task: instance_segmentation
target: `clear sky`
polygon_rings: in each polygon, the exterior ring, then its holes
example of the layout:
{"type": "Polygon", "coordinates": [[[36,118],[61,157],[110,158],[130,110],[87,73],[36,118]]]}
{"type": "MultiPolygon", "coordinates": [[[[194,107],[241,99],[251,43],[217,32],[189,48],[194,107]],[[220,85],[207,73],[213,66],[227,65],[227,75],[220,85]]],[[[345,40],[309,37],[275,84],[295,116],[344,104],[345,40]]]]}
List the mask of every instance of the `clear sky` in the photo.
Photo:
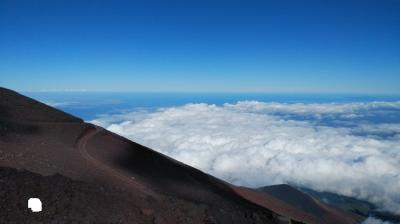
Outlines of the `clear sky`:
{"type": "Polygon", "coordinates": [[[18,90],[67,90],[154,91],[243,92],[381,93],[400,94],[400,0],[379,0],[261,1],[215,1],[187,1],[88,1],[72,0],[64,1],[0,0],[0,85],[18,90]]]}

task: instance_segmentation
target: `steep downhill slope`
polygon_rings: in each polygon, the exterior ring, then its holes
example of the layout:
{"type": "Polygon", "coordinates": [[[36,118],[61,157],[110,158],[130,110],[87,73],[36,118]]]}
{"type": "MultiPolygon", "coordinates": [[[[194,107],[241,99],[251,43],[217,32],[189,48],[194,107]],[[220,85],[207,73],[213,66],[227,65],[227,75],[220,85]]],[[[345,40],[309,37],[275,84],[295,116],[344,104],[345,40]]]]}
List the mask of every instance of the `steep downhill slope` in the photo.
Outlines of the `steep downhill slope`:
{"type": "Polygon", "coordinates": [[[312,214],[315,216],[323,216],[328,212],[319,206],[317,201],[306,194],[288,185],[283,184],[281,185],[276,185],[259,188],[260,191],[264,193],[279,199],[288,204],[294,207],[302,210],[307,213],[312,214]]]}
{"type": "MultiPolygon", "coordinates": [[[[32,223],[69,223],[73,222],[84,223],[287,223],[296,216],[291,217],[276,208],[275,201],[268,201],[268,197],[254,190],[236,187],[152,150],[121,137],[94,125],[85,123],[82,120],[9,90],[0,87],[0,168],[0,194],[1,198],[0,223],[18,223],[22,220],[32,223]],[[40,213],[27,212],[26,203],[27,197],[37,197],[43,198],[44,211],[40,213]]],[[[357,223],[353,217],[347,216],[342,223],[357,223]]]]}
{"type": "Polygon", "coordinates": [[[298,190],[290,185],[283,184],[281,185],[276,185],[263,187],[258,189],[261,192],[268,198],[279,201],[278,203],[271,203],[275,205],[280,205],[280,209],[272,209],[282,214],[291,217],[293,217],[298,220],[302,220],[309,223],[350,223],[356,220],[362,221],[363,217],[353,214],[351,214],[345,211],[331,206],[321,201],[314,198],[309,195],[298,190]]]}

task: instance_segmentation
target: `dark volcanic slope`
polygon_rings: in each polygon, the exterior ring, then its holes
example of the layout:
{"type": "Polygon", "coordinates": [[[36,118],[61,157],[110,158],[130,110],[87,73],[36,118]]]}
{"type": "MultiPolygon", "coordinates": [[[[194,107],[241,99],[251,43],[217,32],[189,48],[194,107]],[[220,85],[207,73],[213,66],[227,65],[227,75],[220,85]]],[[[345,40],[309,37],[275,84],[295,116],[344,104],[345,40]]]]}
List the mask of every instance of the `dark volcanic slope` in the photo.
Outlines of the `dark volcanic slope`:
{"type": "Polygon", "coordinates": [[[24,97],[17,93],[0,87],[0,98],[1,102],[0,107],[0,118],[6,118],[10,120],[22,120],[26,121],[59,122],[82,122],[82,120],[59,110],[57,110],[50,108],[46,108],[46,106],[39,102],[29,98],[24,97]]]}
{"type": "MultiPolygon", "coordinates": [[[[331,206],[321,201],[314,198],[303,192],[298,190],[290,185],[283,184],[281,185],[276,185],[263,187],[258,189],[261,192],[267,197],[273,200],[279,201],[274,205],[280,204],[281,214],[296,218],[305,222],[330,223],[350,223],[356,220],[362,221],[364,219],[360,216],[355,215],[331,206]]],[[[279,209],[275,209],[276,211],[279,209]]]]}
{"type": "Polygon", "coordinates": [[[283,184],[281,185],[276,185],[259,188],[260,191],[270,195],[279,199],[289,204],[310,214],[317,216],[322,216],[327,213],[324,209],[319,206],[315,200],[308,195],[288,185],[283,184]]]}
{"type": "MultiPolygon", "coordinates": [[[[0,212],[0,223],[19,223],[24,220],[29,223],[39,222],[46,223],[227,223],[286,223],[292,218],[304,218],[296,213],[287,213],[277,208],[280,202],[274,201],[254,190],[236,187],[138,144],[116,135],[99,127],[85,123],[79,119],[9,90],[0,87],[0,168],[0,198],[3,208],[0,212]],[[44,204],[44,211],[36,214],[27,211],[27,197],[40,197],[44,204]],[[9,206],[4,205],[11,202],[9,206]]],[[[355,223],[354,219],[350,218],[337,223],[355,223]]]]}
{"type": "Polygon", "coordinates": [[[153,218],[142,214],[144,211],[135,206],[135,202],[129,197],[125,197],[124,193],[115,189],[108,189],[94,185],[72,180],[60,175],[44,176],[26,171],[17,171],[16,169],[0,167],[0,196],[1,200],[0,207],[0,223],[76,223],[83,220],[89,223],[104,223],[106,219],[110,223],[120,223],[121,221],[134,220],[138,223],[149,223],[153,218]],[[44,204],[44,210],[40,213],[33,213],[26,207],[27,201],[31,197],[39,197],[44,204]]]}

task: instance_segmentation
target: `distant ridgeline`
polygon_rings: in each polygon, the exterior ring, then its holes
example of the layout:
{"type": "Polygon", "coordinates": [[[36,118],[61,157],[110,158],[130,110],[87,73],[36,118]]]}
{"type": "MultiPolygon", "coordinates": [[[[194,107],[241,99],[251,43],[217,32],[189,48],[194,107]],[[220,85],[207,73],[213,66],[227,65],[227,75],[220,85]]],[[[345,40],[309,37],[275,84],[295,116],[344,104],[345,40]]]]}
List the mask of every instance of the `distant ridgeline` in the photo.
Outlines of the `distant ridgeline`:
{"type": "Polygon", "coordinates": [[[383,220],[392,222],[396,223],[400,223],[400,215],[393,214],[388,212],[380,211],[378,209],[375,205],[369,202],[361,200],[351,197],[349,197],[328,192],[321,192],[315,191],[311,189],[302,187],[298,187],[298,189],[324,202],[347,211],[357,214],[361,216],[366,217],[372,216],[383,220]]]}

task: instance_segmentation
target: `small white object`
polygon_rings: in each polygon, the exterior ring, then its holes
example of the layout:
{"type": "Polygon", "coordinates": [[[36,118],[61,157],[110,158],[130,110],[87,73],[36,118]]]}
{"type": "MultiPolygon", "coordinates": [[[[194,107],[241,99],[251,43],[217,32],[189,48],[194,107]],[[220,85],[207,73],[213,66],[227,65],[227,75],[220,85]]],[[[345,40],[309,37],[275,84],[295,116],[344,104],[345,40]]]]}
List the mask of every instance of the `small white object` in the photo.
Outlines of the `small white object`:
{"type": "Polygon", "coordinates": [[[41,212],[42,210],[42,203],[39,198],[30,198],[28,201],[28,208],[30,208],[32,212],[41,212]]]}

